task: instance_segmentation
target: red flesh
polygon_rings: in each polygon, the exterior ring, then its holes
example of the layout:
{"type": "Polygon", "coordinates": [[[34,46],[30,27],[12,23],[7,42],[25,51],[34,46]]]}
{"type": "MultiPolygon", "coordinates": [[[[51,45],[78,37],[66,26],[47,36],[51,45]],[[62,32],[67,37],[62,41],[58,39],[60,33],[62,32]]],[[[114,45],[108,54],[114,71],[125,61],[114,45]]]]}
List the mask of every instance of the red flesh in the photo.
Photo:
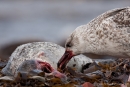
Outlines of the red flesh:
{"type": "Polygon", "coordinates": [[[54,70],[49,63],[41,61],[37,61],[38,63],[39,64],[40,64],[41,71],[42,69],[44,71],[45,70],[49,73],[50,73],[54,70]]]}
{"type": "Polygon", "coordinates": [[[66,76],[53,68],[49,63],[37,60],[37,63],[40,65],[41,69],[45,70],[46,68],[47,72],[52,73],[52,75],[54,75],[56,77],[61,78],[65,78],[66,76]]]}

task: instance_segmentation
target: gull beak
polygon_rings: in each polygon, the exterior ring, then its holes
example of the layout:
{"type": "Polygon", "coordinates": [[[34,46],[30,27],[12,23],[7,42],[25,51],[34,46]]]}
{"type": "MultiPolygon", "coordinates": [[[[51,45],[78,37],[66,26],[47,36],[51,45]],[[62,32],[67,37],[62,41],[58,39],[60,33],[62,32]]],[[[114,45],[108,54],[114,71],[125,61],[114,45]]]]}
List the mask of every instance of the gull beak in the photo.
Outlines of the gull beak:
{"type": "Polygon", "coordinates": [[[66,66],[70,59],[74,56],[72,51],[68,51],[66,50],[64,54],[60,60],[59,60],[58,64],[58,68],[61,69],[65,69],[66,66]]]}

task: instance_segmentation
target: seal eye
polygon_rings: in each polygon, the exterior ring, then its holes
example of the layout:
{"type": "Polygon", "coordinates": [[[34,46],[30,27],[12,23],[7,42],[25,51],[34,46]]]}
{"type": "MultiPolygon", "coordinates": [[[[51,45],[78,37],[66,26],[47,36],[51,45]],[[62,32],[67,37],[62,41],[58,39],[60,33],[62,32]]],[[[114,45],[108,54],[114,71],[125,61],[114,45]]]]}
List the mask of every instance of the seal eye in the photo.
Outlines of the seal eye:
{"type": "Polygon", "coordinates": [[[71,43],[67,43],[66,46],[67,47],[72,47],[72,44],[71,43]]]}

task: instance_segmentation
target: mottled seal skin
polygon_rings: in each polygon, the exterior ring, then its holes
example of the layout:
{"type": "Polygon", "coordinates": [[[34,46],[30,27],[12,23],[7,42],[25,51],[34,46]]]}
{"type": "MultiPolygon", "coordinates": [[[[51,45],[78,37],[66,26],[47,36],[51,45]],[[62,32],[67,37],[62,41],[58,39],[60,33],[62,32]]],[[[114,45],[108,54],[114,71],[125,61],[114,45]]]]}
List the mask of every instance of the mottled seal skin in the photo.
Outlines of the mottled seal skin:
{"type": "Polygon", "coordinates": [[[47,62],[56,69],[57,67],[56,62],[57,64],[57,62],[64,52],[64,48],[56,44],[48,42],[32,42],[34,43],[30,43],[22,45],[16,48],[16,49],[12,54],[10,57],[10,58],[7,65],[2,69],[2,73],[4,73],[6,75],[14,75],[17,71],[17,70],[21,63],[22,64],[25,60],[38,59],[42,59],[42,61],[47,62]]]}
{"type": "MultiPolygon", "coordinates": [[[[28,71],[34,69],[38,69],[36,61],[38,60],[49,63],[53,69],[57,69],[57,63],[64,53],[65,52],[65,48],[62,47],[54,43],[48,42],[32,42],[34,43],[30,43],[24,44],[16,48],[16,49],[12,54],[10,57],[10,58],[6,66],[2,69],[2,73],[6,75],[9,75],[14,76],[19,71],[28,71]]],[[[73,67],[79,71],[81,70],[82,66],[83,65],[87,63],[87,62],[91,62],[93,61],[89,58],[84,57],[86,56],[80,55],[78,56],[75,57],[77,58],[73,58],[68,64],[68,66],[73,67]]]]}
{"type": "Polygon", "coordinates": [[[116,57],[130,57],[130,7],[125,7],[123,8],[119,8],[108,11],[102,14],[95,18],[87,24],[86,25],[82,25],[76,28],[68,38],[66,42],[66,51],[64,55],[60,60],[58,64],[59,68],[63,68],[65,67],[61,67],[67,63],[70,58],[69,57],[72,57],[79,54],[84,53],[90,53],[98,55],[108,55],[116,57]],[[68,56],[65,57],[66,54],[70,55],[68,56]]]}

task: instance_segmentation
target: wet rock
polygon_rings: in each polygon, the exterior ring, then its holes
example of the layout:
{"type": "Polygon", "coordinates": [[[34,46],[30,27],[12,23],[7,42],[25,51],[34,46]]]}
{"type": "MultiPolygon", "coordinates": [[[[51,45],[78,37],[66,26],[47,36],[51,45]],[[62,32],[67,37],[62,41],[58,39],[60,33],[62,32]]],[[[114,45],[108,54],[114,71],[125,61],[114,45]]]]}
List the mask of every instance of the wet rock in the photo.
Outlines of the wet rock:
{"type": "Polygon", "coordinates": [[[0,77],[0,81],[13,81],[15,79],[11,76],[2,76],[4,77],[0,77]]]}

